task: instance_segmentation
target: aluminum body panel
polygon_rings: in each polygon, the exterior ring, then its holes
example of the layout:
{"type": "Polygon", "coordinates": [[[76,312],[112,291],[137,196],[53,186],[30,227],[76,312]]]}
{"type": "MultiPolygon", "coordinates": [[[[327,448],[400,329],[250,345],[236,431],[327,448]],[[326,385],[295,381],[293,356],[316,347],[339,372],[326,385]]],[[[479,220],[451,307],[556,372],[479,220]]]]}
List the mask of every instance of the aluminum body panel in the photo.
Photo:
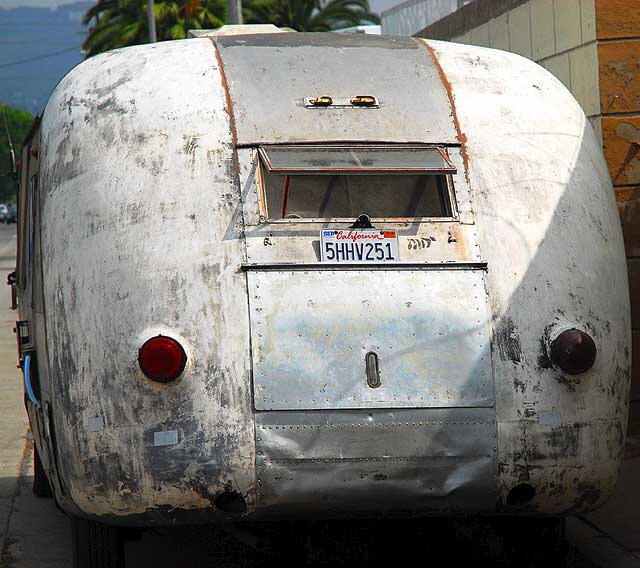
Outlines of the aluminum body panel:
{"type": "MultiPolygon", "coordinates": [[[[324,228],[344,227],[344,221],[341,225],[325,222],[264,222],[260,216],[257,151],[251,148],[240,148],[238,152],[243,205],[242,216],[244,221],[247,259],[249,263],[311,263],[320,261],[320,231],[324,228]]],[[[459,220],[442,219],[425,222],[384,222],[385,226],[398,230],[401,262],[456,262],[463,261],[482,262],[474,223],[473,200],[464,172],[465,166],[459,148],[448,148],[447,152],[459,172],[452,177],[455,203],[459,220]]]]}
{"type": "Polygon", "coordinates": [[[340,516],[346,513],[409,514],[491,511],[496,505],[496,427],[494,409],[359,410],[315,412],[260,412],[256,414],[256,440],[258,476],[257,514],[273,512],[278,514],[340,516]]]}
{"type": "Polygon", "coordinates": [[[372,272],[362,268],[358,270],[304,271],[251,270],[248,274],[250,301],[255,408],[259,410],[365,408],[383,408],[490,406],[493,402],[489,328],[482,270],[383,270],[372,272]],[[381,387],[370,388],[366,380],[365,355],[375,351],[379,359],[381,387]]]}
{"type": "Polygon", "coordinates": [[[241,221],[234,215],[241,202],[234,167],[233,137],[221,75],[213,45],[206,38],[121,49],[92,57],[78,66],[58,84],[48,103],[42,122],[41,171],[43,269],[47,342],[37,348],[49,356],[50,380],[49,391],[59,456],[60,473],[71,499],[84,514],[112,519],[145,514],[148,522],[171,522],[168,510],[207,510],[214,516],[214,496],[228,489],[244,494],[250,507],[255,478],[254,433],[251,400],[248,317],[237,317],[247,310],[246,278],[236,269],[245,260],[241,221]],[[180,379],[168,384],[154,383],[143,375],[137,362],[138,349],[148,339],[159,334],[174,337],[183,345],[189,362],[180,379]]]}
{"type": "Polygon", "coordinates": [[[469,186],[474,196],[479,246],[489,266],[486,278],[493,329],[493,358],[499,449],[499,496],[504,510],[548,513],[590,510],[602,504],[613,491],[623,455],[629,396],[631,333],[626,259],[615,196],[600,142],[576,100],[557,78],[535,63],[512,53],[425,39],[449,83],[466,159],[469,186]],[[598,351],[594,367],[581,375],[568,376],[549,361],[549,342],[565,328],[579,327],[594,338],[598,351]],[[526,481],[536,489],[536,497],[521,508],[505,503],[510,489],[526,481]]]}
{"type": "Polygon", "coordinates": [[[216,37],[232,104],[238,143],[242,145],[270,143],[322,141],[367,141],[459,143],[451,115],[450,104],[434,63],[425,47],[412,38],[383,37],[361,34],[338,34],[326,33],[297,33],[216,37]],[[376,96],[381,108],[305,108],[304,98],[325,95],[333,97],[376,96]]]}
{"type": "MultiPolygon", "coordinates": [[[[430,223],[402,223],[384,222],[384,228],[397,229],[400,262],[420,263],[429,262],[483,262],[477,240],[475,226],[443,221],[430,223]]],[[[320,261],[320,231],[324,229],[344,229],[349,224],[311,223],[300,224],[267,223],[254,227],[246,227],[247,258],[250,263],[257,264],[280,263],[315,263],[320,261]]]]}

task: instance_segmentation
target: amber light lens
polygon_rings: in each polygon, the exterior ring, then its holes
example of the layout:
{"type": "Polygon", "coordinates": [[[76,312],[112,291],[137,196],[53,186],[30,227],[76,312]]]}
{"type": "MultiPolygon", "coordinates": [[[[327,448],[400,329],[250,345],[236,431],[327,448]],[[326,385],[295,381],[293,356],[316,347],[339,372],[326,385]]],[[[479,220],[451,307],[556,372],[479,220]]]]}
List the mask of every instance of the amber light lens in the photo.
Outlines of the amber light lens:
{"type": "Polygon", "coordinates": [[[563,332],[551,343],[551,360],[566,373],[573,375],[583,373],[592,367],[595,361],[597,351],[596,346],[593,340],[588,334],[576,329],[571,329],[563,332]]]}
{"type": "Polygon", "coordinates": [[[162,382],[167,382],[175,379],[181,374],[185,367],[187,358],[184,350],[180,344],[175,340],[169,337],[163,336],[157,336],[146,341],[139,351],[138,361],[141,369],[146,376],[155,381],[162,382]]]}

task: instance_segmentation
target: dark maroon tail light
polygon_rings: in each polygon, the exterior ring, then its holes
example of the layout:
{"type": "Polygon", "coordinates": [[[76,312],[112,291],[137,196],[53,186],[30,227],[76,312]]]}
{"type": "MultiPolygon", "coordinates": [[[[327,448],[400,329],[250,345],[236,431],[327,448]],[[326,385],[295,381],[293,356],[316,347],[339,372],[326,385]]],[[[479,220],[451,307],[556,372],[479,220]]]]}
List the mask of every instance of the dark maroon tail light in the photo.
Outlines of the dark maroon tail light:
{"type": "Polygon", "coordinates": [[[183,371],[185,367],[187,359],[186,354],[180,343],[169,337],[160,335],[146,341],[139,350],[138,361],[142,372],[149,378],[155,381],[162,382],[168,382],[177,378],[183,371]]]}
{"type": "Polygon", "coordinates": [[[551,343],[551,350],[550,354],[552,362],[562,369],[566,373],[572,375],[583,373],[592,367],[595,361],[597,351],[596,346],[592,338],[584,332],[576,329],[570,329],[560,333],[556,339],[551,343]]]}

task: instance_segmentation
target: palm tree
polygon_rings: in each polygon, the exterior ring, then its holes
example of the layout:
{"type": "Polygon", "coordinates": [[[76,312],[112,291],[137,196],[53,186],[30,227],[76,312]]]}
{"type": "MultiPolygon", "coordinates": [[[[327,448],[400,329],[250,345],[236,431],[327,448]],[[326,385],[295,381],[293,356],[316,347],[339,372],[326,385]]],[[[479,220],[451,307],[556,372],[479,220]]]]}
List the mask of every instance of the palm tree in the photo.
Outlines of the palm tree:
{"type": "MultiPolygon", "coordinates": [[[[367,23],[379,23],[379,17],[370,11],[368,0],[244,0],[244,19],[246,23],[271,23],[281,27],[289,27],[299,31],[325,31],[367,23]]],[[[84,14],[83,25],[89,25],[93,22],[83,46],[86,57],[112,49],[149,42],[147,23],[147,0],[99,0],[84,14]]],[[[225,22],[226,0],[156,0],[154,11],[157,25],[157,34],[159,41],[184,38],[188,29],[218,28],[225,22]]]]}
{"type": "Polygon", "coordinates": [[[271,23],[280,27],[289,27],[298,31],[325,31],[359,25],[363,23],[379,23],[380,19],[377,14],[371,12],[368,0],[245,0],[244,11],[244,23],[271,23]]]}
{"type": "Polygon", "coordinates": [[[164,1],[160,0],[155,11],[159,28],[163,32],[159,39],[184,39],[188,30],[193,29],[207,29],[218,28],[224,24],[226,9],[226,0],[184,0],[164,1]]]}
{"type": "Polygon", "coordinates": [[[95,18],[94,24],[90,29],[83,45],[86,58],[98,53],[120,47],[142,43],[148,40],[148,33],[146,21],[146,4],[140,1],[120,0],[100,0],[86,12],[83,19],[83,25],[87,25],[95,18]]]}
{"type": "MultiPolygon", "coordinates": [[[[95,20],[83,45],[86,57],[112,49],[149,42],[147,23],[147,0],[100,0],[84,14],[83,24],[88,25],[95,20]]],[[[179,39],[186,37],[186,32],[190,29],[215,28],[224,24],[225,0],[156,0],[154,12],[156,18],[158,40],[179,39]]]]}

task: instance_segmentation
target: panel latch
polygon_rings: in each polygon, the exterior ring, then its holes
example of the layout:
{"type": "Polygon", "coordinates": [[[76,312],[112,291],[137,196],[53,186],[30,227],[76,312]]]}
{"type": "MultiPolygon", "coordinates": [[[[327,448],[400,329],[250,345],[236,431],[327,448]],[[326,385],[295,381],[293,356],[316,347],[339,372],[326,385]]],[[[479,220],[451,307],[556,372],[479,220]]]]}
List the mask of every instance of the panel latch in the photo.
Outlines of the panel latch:
{"type": "Polygon", "coordinates": [[[379,369],[378,358],[377,353],[373,352],[368,352],[365,357],[366,369],[367,381],[369,388],[377,388],[381,385],[379,369]]]}

